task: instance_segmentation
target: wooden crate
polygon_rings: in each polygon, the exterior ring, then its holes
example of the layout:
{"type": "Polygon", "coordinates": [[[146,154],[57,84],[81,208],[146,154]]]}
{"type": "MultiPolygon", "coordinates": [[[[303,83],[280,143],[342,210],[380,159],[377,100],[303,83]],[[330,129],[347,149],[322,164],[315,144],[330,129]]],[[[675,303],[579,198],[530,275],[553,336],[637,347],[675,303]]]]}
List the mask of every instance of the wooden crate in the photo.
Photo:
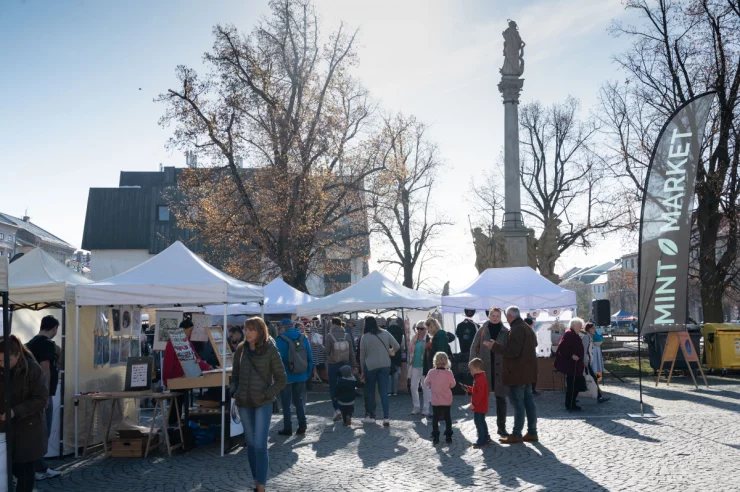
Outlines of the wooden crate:
{"type": "MultiPolygon", "coordinates": [[[[144,457],[148,438],[147,436],[142,438],[121,438],[113,439],[112,444],[111,457],[116,458],[139,458],[144,457]]],[[[152,448],[156,447],[159,443],[159,435],[152,436],[151,445],[152,448]]]]}

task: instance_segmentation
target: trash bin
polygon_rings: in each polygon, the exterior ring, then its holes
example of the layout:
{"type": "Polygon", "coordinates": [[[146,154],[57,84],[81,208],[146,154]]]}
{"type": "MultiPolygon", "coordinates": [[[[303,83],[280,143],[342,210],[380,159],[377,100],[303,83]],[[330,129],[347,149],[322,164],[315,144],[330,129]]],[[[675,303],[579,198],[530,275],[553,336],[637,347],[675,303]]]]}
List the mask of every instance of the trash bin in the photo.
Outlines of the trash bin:
{"type": "Polygon", "coordinates": [[[707,365],[712,369],[740,369],[740,324],[730,324],[710,323],[704,325],[703,331],[705,342],[705,350],[707,365]]]}
{"type": "MultiPolygon", "coordinates": [[[[645,336],[648,347],[648,351],[650,364],[651,368],[656,371],[660,368],[662,357],[667,340],[668,332],[662,332],[658,333],[652,333],[645,336]]],[[[696,325],[689,325],[688,329],[691,340],[697,353],[700,353],[700,345],[702,334],[700,327],[696,325]]],[[[684,358],[681,350],[679,349],[675,360],[674,370],[686,370],[688,366],[684,358]]],[[[669,369],[671,362],[667,362],[665,369],[669,369]]]]}

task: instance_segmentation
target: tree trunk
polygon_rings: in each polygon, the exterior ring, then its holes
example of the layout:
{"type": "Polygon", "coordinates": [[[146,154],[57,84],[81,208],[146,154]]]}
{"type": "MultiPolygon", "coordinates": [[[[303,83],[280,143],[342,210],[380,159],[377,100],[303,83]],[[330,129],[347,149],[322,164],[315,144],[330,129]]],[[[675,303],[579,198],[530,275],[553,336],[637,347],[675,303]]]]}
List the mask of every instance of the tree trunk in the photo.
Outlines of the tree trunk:
{"type": "Polygon", "coordinates": [[[413,266],[406,264],[404,267],[404,277],[403,286],[413,289],[414,287],[413,270],[413,266]]]}

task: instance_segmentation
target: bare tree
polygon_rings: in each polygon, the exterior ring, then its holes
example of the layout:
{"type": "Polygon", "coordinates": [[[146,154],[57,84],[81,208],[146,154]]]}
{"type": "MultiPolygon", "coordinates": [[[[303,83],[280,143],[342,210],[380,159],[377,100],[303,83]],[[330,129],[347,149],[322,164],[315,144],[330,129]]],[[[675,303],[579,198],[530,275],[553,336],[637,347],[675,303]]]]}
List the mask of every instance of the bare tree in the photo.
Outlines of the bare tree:
{"type": "Polygon", "coordinates": [[[615,154],[613,163],[628,175],[628,186],[633,186],[641,200],[647,157],[662,124],[681,104],[708,90],[717,90],[717,104],[706,135],[706,148],[697,171],[695,224],[698,232],[697,255],[704,320],[710,322],[722,321],[722,301],[728,291],[732,289],[738,276],[738,223],[740,208],[738,178],[740,154],[740,69],[740,2],[736,0],[630,0],[625,3],[627,9],[639,14],[639,25],[615,24],[612,29],[616,35],[627,36],[633,45],[616,59],[628,76],[629,84],[627,89],[602,91],[602,100],[606,107],[615,107],[618,118],[609,124],[615,154]]]}
{"type": "MultiPolygon", "coordinates": [[[[520,124],[522,145],[521,183],[525,192],[521,211],[534,221],[524,221],[541,231],[556,226],[561,230],[556,242],[557,256],[571,247],[589,248],[596,233],[602,236],[623,227],[623,213],[615,204],[618,198],[610,187],[600,160],[595,157],[592,149],[596,126],[592,121],[580,121],[578,116],[579,102],[569,97],[563,104],[555,104],[548,108],[537,102],[522,107],[520,124]]],[[[544,269],[542,254],[538,253],[540,272],[544,269]]],[[[543,249],[542,236],[539,247],[543,249]]]]}
{"type": "Polygon", "coordinates": [[[490,169],[483,172],[483,178],[480,182],[475,178],[471,178],[470,187],[471,197],[470,201],[473,208],[473,218],[471,221],[471,229],[474,227],[480,227],[485,230],[488,237],[493,237],[493,226],[500,222],[499,217],[503,217],[504,209],[504,197],[501,192],[503,179],[499,168],[495,169],[490,169]]]}
{"type": "Polygon", "coordinates": [[[361,139],[373,109],[366,91],[348,73],[356,60],[354,45],[356,32],[348,32],[344,24],[324,39],[311,0],[272,0],[270,17],[261,22],[249,36],[243,36],[232,26],[215,26],[213,49],[203,56],[208,70],[202,78],[192,69],[181,66],[175,70],[180,84],[157,98],[167,107],[160,123],[176,125],[170,147],[194,151],[212,167],[186,171],[177,191],[187,199],[177,216],[179,225],[196,230],[209,250],[223,252],[234,272],[244,274],[244,265],[257,269],[262,275],[281,273],[286,282],[304,291],[311,272],[325,273],[332,262],[330,256],[345,258],[368,236],[363,182],[374,172],[373,148],[361,139]],[[249,169],[243,170],[238,163],[243,159],[249,169]]]}
{"type": "Polygon", "coordinates": [[[590,313],[592,310],[592,303],[593,295],[591,290],[591,286],[583,282],[577,281],[572,281],[559,284],[563,288],[576,292],[577,310],[578,313],[590,313]]]}
{"type": "Polygon", "coordinates": [[[436,144],[429,140],[426,126],[415,118],[400,114],[384,118],[382,127],[376,139],[378,148],[383,149],[376,154],[382,161],[374,166],[384,170],[375,175],[373,186],[372,215],[373,230],[389,245],[392,251],[389,256],[378,260],[380,264],[392,265],[398,268],[403,278],[403,285],[410,288],[420,288],[426,279],[423,275],[424,265],[437,256],[431,244],[443,226],[450,223],[435,210],[434,186],[441,163],[436,144]]]}

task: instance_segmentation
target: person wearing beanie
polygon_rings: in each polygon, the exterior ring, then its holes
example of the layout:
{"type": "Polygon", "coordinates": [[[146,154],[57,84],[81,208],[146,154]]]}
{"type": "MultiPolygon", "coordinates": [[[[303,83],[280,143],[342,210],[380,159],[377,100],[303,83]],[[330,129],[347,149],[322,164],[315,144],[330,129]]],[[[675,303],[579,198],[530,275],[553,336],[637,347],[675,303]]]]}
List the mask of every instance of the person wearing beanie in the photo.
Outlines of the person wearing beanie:
{"type": "Polygon", "coordinates": [[[349,365],[345,365],[339,369],[340,378],[338,379],[335,393],[335,397],[339,404],[344,426],[351,426],[351,419],[354,412],[354,404],[356,393],[357,381],[353,373],[353,369],[349,365]]]}

